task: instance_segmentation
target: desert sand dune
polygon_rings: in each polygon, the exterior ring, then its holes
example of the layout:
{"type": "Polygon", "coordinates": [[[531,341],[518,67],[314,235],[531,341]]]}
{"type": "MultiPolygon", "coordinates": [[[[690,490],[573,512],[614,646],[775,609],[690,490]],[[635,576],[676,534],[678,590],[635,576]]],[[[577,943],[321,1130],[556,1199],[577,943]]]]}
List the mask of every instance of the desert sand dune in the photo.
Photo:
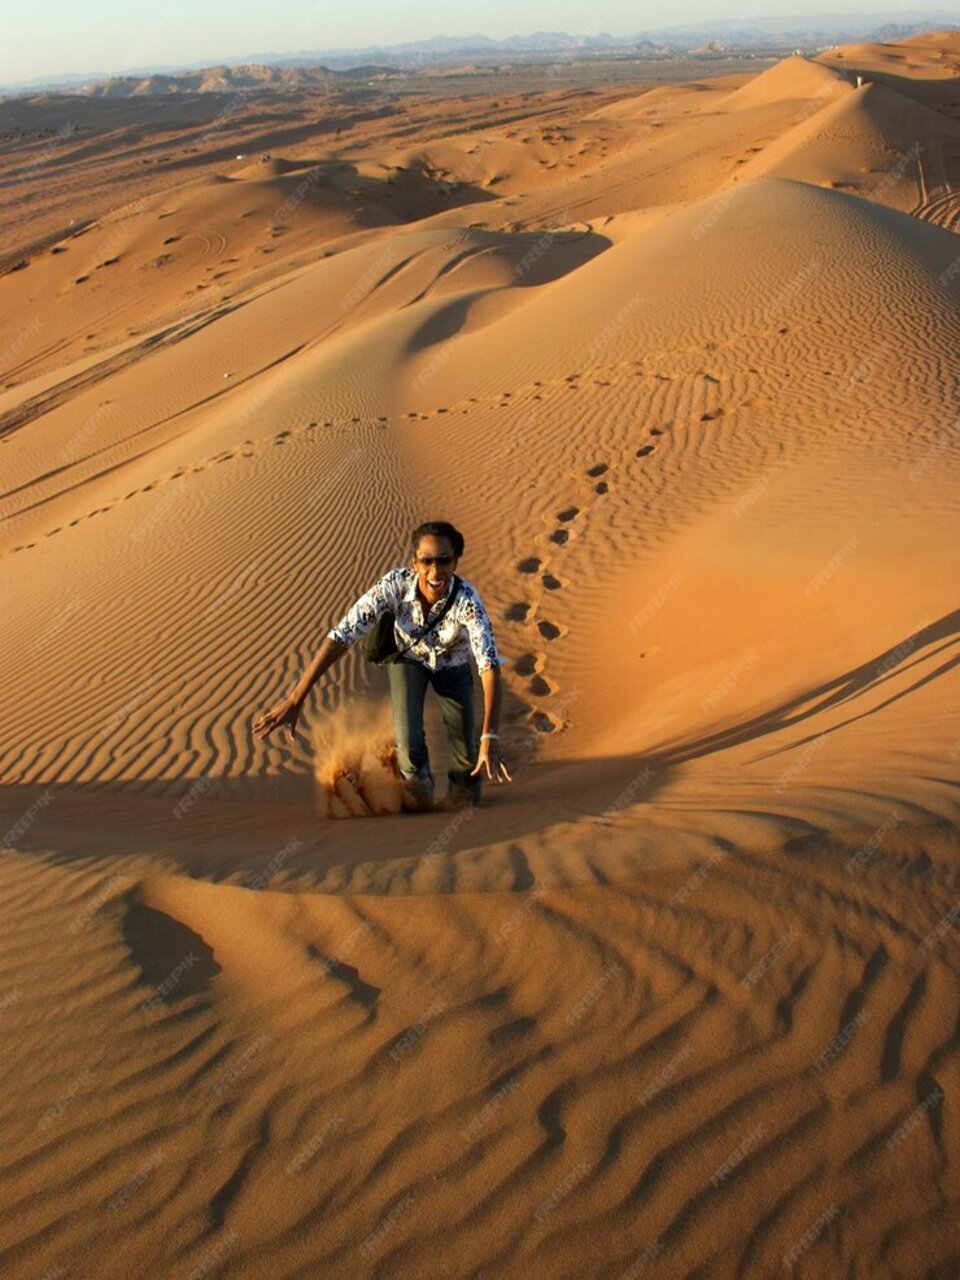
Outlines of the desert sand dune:
{"type": "MultiPolygon", "coordinates": [[[[945,107],[958,50],[951,34],[785,61],[753,78],[506,103],[412,101],[406,122],[380,117],[338,146],[306,136],[264,163],[222,140],[221,171],[130,194],[104,212],[113,135],[71,232],[57,191],[1,277],[0,572],[4,582],[0,996],[4,1065],[0,1270],[15,1275],[381,1277],[887,1276],[947,1280],[960,1268],[958,953],[960,239],[958,121],[945,107]],[[401,812],[384,673],[350,653],[312,693],[295,742],[255,739],[250,719],[288,690],[346,605],[405,554],[410,529],[428,517],[452,519],[467,537],[462,571],[484,596],[506,659],[503,736],[515,779],[471,811],[401,812]]],[[[428,703],[428,742],[442,774],[443,727],[428,703]]]]}
{"type": "Polygon", "coordinates": [[[828,67],[798,54],[784,59],[769,69],[762,72],[734,91],[727,100],[728,107],[745,108],[760,106],[771,106],[784,101],[793,101],[799,103],[826,103],[843,95],[849,88],[850,75],[847,71],[828,67]]]}
{"type": "Polygon", "coordinates": [[[957,79],[960,74],[960,40],[956,31],[944,31],[884,44],[866,43],[852,44],[824,52],[817,61],[854,77],[860,73],[863,78],[893,85],[914,98],[957,118],[960,107],[957,79]]]}
{"type": "Polygon", "coordinates": [[[931,178],[932,157],[939,177],[942,172],[956,172],[960,164],[960,124],[882,84],[867,83],[803,121],[743,167],[741,180],[762,175],[794,178],[804,182],[853,191],[872,198],[882,183],[882,203],[918,212],[931,178]]]}

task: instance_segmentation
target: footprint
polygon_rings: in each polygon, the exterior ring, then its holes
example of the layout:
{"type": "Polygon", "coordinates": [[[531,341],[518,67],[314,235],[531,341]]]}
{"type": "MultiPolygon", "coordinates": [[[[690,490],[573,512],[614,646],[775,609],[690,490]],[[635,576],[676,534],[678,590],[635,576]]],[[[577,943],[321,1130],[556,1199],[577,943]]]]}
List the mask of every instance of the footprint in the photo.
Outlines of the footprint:
{"type": "Polygon", "coordinates": [[[536,557],[528,557],[518,563],[517,568],[520,573],[525,574],[534,574],[541,568],[541,560],[536,557]]]}
{"type": "Polygon", "coordinates": [[[722,408],[702,414],[700,420],[702,422],[712,421],[720,418],[723,414],[722,408]]]}
{"type": "Polygon", "coordinates": [[[546,620],[542,620],[538,625],[538,630],[544,638],[551,641],[561,637],[564,633],[560,626],[546,620]]]}
{"type": "Polygon", "coordinates": [[[550,573],[545,573],[541,580],[544,587],[548,590],[556,590],[562,587],[562,582],[550,573]]]}
{"type": "Polygon", "coordinates": [[[514,663],[514,670],[518,676],[531,676],[538,673],[542,665],[542,657],[533,653],[526,653],[517,658],[514,663]]]}
{"type": "Polygon", "coordinates": [[[602,480],[595,485],[595,492],[600,495],[605,494],[609,491],[609,487],[607,483],[602,480]]]}
{"type": "Polygon", "coordinates": [[[651,444],[643,446],[636,451],[636,457],[642,457],[647,456],[655,450],[656,446],[651,444]]]}
{"type": "Polygon", "coordinates": [[[556,529],[549,536],[549,540],[559,545],[565,544],[569,538],[569,531],[562,529],[556,529]]]}
{"type": "Polygon", "coordinates": [[[592,478],[600,477],[610,469],[607,463],[599,463],[587,470],[586,475],[592,478]]]}
{"type": "Polygon", "coordinates": [[[537,710],[531,717],[531,723],[536,732],[545,734],[554,732],[560,727],[558,721],[548,713],[537,710]]]}
{"type": "Polygon", "coordinates": [[[517,602],[508,606],[504,613],[504,617],[509,621],[522,622],[526,621],[533,606],[527,602],[517,602]]]}
{"type": "Polygon", "coordinates": [[[531,680],[529,686],[529,690],[534,696],[541,697],[551,696],[557,692],[558,687],[545,677],[537,673],[531,680]]]}
{"type": "Polygon", "coordinates": [[[579,513],[579,508],[572,506],[558,513],[556,518],[562,522],[568,522],[574,519],[579,513]]]}

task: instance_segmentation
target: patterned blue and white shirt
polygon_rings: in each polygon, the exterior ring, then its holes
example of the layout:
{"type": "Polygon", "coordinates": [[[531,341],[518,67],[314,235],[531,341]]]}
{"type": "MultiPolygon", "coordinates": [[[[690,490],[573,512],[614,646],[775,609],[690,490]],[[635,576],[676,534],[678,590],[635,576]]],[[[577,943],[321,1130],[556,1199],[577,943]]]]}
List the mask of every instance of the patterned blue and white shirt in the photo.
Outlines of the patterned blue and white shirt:
{"type": "Polygon", "coordinates": [[[438,670],[468,662],[472,651],[479,673],[503,664],[506,660],[499,654],[488,614],[479,594],[471,584],[461,577],[458,595],[444,617],[423,639],[410,645],[411,639],[442,607],[454,583],[451,576],[444,596],[431,607],[425,618],[417,587],[417,574],[411,567],[398,567],[387,572],[371,589],[361,596],[337,624],[326,635],[347,647],[371,629],[384,610],[393,610],[395,617],[394,635],[398,648],[407,649],[405,655],[431,670],[438,670]]]}

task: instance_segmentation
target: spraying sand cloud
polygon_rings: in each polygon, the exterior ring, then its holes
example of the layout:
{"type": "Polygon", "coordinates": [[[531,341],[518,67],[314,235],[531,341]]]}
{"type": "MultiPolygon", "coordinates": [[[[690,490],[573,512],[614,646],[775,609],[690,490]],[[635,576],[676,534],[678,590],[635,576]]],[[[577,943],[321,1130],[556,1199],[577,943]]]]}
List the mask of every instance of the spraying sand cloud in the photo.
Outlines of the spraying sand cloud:
{"type": "Polygon", "coordinates": [[[317,787],[317,809],[323,817],[336,818],[357,817],[399,813],[403,807],[403,784],[397,768],[389,701],[383,700],[377,703],[353,700],[340,705],[333,714],[314,717],[310,725],[314,775],[317,787]]]}

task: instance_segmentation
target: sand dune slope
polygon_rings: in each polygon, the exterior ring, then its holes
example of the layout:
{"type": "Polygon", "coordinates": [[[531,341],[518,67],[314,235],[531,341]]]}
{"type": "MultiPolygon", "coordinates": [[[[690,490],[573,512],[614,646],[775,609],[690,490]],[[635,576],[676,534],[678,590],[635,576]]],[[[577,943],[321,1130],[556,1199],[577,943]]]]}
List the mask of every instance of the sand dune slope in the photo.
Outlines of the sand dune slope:
{"type": "Polygon", "coordinates": [[[771,105],[786,100],[801,102],[813,101],[824,104],[844,96],[850,89],[850,75],[843,69],[825,66],[799,55],[793,55],[782,60],[766,71],[761,72],[731,94],[726,103],[729,108],[741,108],[771,105]]]}
{"type": "Polygon", "coordinates": [[[937,174],[960,171],[960,124],[881,84],[869,83],[811,115],[750,161],[742,170],[741,180],[761,175],[785,177],[852,191],[877,202],[920,213],[932,179],[931,155],[935,160],[937,174]]]}
{"type": "MultiPolygon", "coordinates": [[[[0,279],[0,292],[42,320],[21,342],[5,311],[11,367],[0,402],[3,732],[0,738],[0,1012],[3,1060],[0,1259],[3,1275],[377,1277],[859,1276],[946,1280],[960,1269],[958,852],[960,568],[960,241],[951,231],[955,121],[887,83],[862,86],[821,63],[791,58],[740,88],[699,86],[578,115],[562,145],[585,148],[567,179],[545,176],[559,123],[547,112],[505,125],[477,163],[476,190],[441,213],[423,184],[451,183],[469,151],[462,132],[330,159],[330,185],[302,196],[268,268],[263,219],[317,168],[317,155],[285,156],[186,189],[90,227],[88,246],[125,236],[109,287],[79,303],[67,281],[84,236],[0,279]],[[249,721],[290,687],[328,628],[363,588],[406,557],[408,532],[423,518],[451,518],[467,537],[461,570],[487,601],[504,657],[503,745],[516,777],[473,811],[400,812],[384,674],[351,653],[312,694],[295,741],[254,739],[249,721]],[[141,283],[168,223],[185,255],[169,288],[141,283]],[[236,258],[211,298],[193,293],[208,256],[236,258]]],[[[443,728],[431,703],[426,728],[437,774],[445,772],[443,728]]],[[[918,82],[949,43],[916,46],[918,82]]]]}

